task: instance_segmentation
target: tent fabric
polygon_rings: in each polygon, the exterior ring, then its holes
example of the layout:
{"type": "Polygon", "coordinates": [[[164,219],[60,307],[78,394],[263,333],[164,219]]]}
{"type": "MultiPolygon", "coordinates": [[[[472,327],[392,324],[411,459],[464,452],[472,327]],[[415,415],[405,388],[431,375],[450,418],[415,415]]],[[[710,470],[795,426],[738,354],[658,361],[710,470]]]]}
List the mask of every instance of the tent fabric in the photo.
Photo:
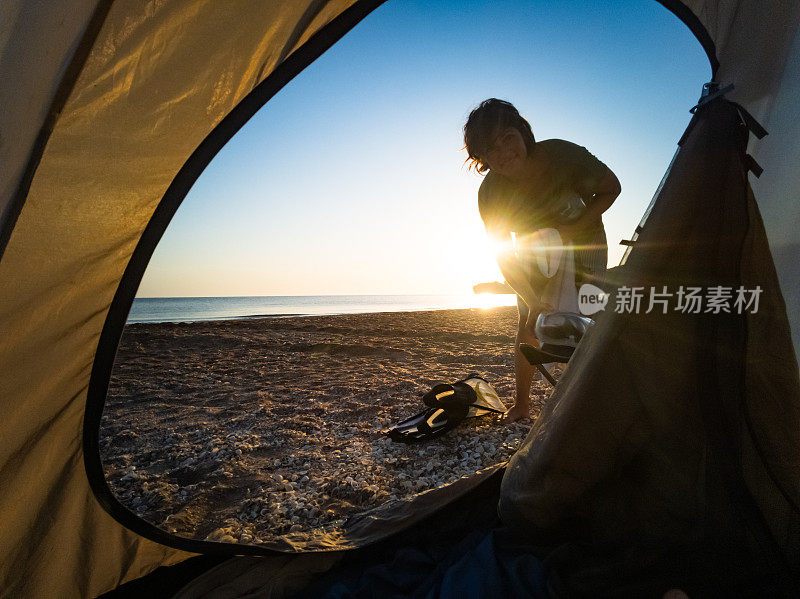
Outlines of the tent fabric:
{"type": "Polygon", "coordinates": [[[753,184],[783,293],[789,303],[789,318],[796,357],[800,354],[800,265],[795,257],[800,249],[797,236],[800,225],[800,187],[796,172],[798,153],[798,85],[800,75],[800,3],[790,0],[770,2],[711,0],[687,0],[686,4],[705,26],[714,41],[720,65],[716,78],[723,86],[732,83],[736,88],[727,96],[745,107],[771,134],[761,140],[751,139],[747,150],[766,171],[753,184]]]}
{"type": "Polygon", "coordinates": [[[752,181],[753,190],[765,224],[771,252],[787,305],[787,310],[792,332],[795,354],[800,358],[800,277],[797,258],[800,253],[800,242],[796,234],[800,229],[800,183],[797,176],[797,166],[800,162],[800,121],[797,117],[800,94],[800,33],[794,38],[778,91],[775,97],[769,116],[763,119],[762,124],[769,130],[769,135],[761,140],[751,140],[749,151],[765,170],[759,178],[752,181]]]}
{"type": "Polygon", "coordinates": [[[396,548],[392,558],[381,563],[360,562],[349,567],[337,567],[320,581],[298,595],[296,599],[377,599],[385,597],[404,597],[424,599],[483,599],[489,597],[502,597],[508,599],[550,599],[543,560],[529,550],[529,544],[500,527],[486,532],[480,529],[463,531],[463,535],[455,538],[429,539],[427,544],[420,546],[413,545],[396,548]]]}
{"type": "Polygon", "coordinates": [[[0,227],[8,219],[7,209],[19,183],[38,134],[47,117],[51,105],[70,61],[74,55],[97,5],[97,0],[84,0],[72,2],[33,3],[20,0],[9,0],[0,4],[0,47],[0,81],[14,83],[0,86],[0,106],[2,110],[2,138],[15,143],[0,143],[0,164],[4,165],[0,172],[0,227]],[[28,61],[29,56],[36,56],[35,66],[28,61]]]}
{"type": "MultiPolygon", "coordinates": [[[[5,520],[0,532],[0,596],[93,596],[161,565],[181,560],[190,555],[129,532],[104,511],[93,494],[84,470],[81,437],[89,386],[104,387],[108,371],[92,377],[93,365],[113,359],[113,344],[97,349],[103,331],[112,339],[124,321],[118,314],[132,298],[144,267],[130,268],[136,247],[147,260],[170,217],[213,151],[198,153],[217,126],[248,99],[249,93],[309,45],[309,40],[350,9],[378,5],[370,0],[299,0],[295,2],[160,2],[139,0],[44,2],[13,0],[0,5],[0,201],[0,240],[9,239],[0,252],[0,459],[0,512],[5,520]],[[8,209],[26,171],[32,177],[13,224],[8,209]],[[90,26],[100,9],[108,9],[95,39],[90,26]],[[141,246],[142,235],[156,213],[167,215],[150,228],[148,245],[141,246]],[[124,307],[107,321],[115,297],[124,307]],[[66,75],[73,66],[80,67],[73,82],[66,75]],[[88,48],[87,60],[74,61],[88,48]],[[179,189],[171,187],[181,173],[179,189]]],[[[772,133],[759,142],[750,141],[749,151],[765,170],[754,186],[767,237],[754,232],[749,279],[770,275],[769,254],[774,257],[794,339],[793,357],[766,337],[756,344],[754,330],[783,332],[780,321],[748,321],[748,365],[758,364],[759,355],[778,356],[780,365],[769,378],[750,368],[743,383],[750,412],[766,407],[765,418],[751,418],[757,446],[740,439],[746,481],[782,548],[791,548],[794,534],[787,504],[794,500],[795,462],[778,463],[795,444],[794,396],[782,392],[795,383],[800,335],[800,268],[796,261],[800,184],[794,168],[799,150],[797,82],[800,78],[799,4],[786,0],[770,3],[769,10],[755,0],[661,1],[670,9],[689,8],[707,30],[719,56],[719,82],[737,86],[731,94],[772,133]],[[788,417],[773,417],[778,409],[788,409],[788,417]],[[794,359],[794,375],[783,368],[794,359]]],[[[564,406],[596,390],[576,374],[559,386],[564,406]]],[[[618,366],[621,386],[641,388],[634,371],[618,366]]],[[[618,346],[627,329],[609,325],[602,329],[618,346]]],[[[663,509],[686,510],[686,505],[665,492],[663,509]]],[[[659,389],[653,394],[669,404],[687,390],[673,386],[674,397],[659,389]]],[[[694,362],[671,355],[675,367],[694,368],[694,362]]],[[[690,429],[686,441],[697,442],[698,430],[690,429]]],[[[784,304],[770,307],[782,319],[784,304]]],[[[669,448],[674,438],[658,438],[669,448]]]]}
{"type": "Polygon", "coordinates": [[[565,547],[563,563],[553,563],[562,587],[571,594],[599,592],[619,583],[610,567],[598,563],[598,546],[609,565],[618,557],[631,575],[639,569],[656,579],[650,563],[674,564],[673,555],[703,556],[680,567],[697,596],[716,588],[740,592],[755,577],[759,585],[780,570],[780,562],[760,540],[759,522],[750,522],[746,505],[741,506],[729,477],[743,481],[783,559],[800,573],[800,486],[800,388],[777,276],[769,266],[767,243],[743,165],[746,136],[734,106],[717,100],[701,110],[617,285],[674,291],[681,285],[702,287],[760,285],[762,302],[756,314],[646,312],[646,298],[639,313],[611,311],[584,338],[547,406],[507,468],[498,509],[505,524],[565,547]],[[590,546],[577,554],[574,548],[587,541],[590,546]]]}
{"type": "MultiPolygon", "coordinates": [[[[0,509],[5,523],[0,531],[2,596],[94,596],[157,566],[184,559],[188,554],[152,542],[124,529],[101,508],[91,490],[84,470],[81,440],[86,395],[100,332],[125,267],[143,230],[177,172],[212,129],[260,82],[318,31],[349,6],[351,1],[273,3],[251,2],[149,2],[115,1],[48,141],[25,202],[0,263],[0,418],[4,429],[0,441],[0,509]]],[[[54,27],[48,17],[36,23],[34,39],[43,39],[54,27]]],[[[35,62],[26,65],[46,78],[47,63],[37,71],[35,62]]],[[[3,139],[9,130],[4,114],[3,139]]]]}
{"type": "Polygon", "coordinates": [[[308,586],[328,571],[344,557],[344,551],[335,552],[294,554],[256,557],[245,557],[233,558],[197,577],[173,595],[172,599],[223,599],[264,598],[282,599],[292,596],[308,586]]]}
{"type": "Polygon", "coordinates": [[[800,23],[800,6],[790,0],[771,2],[768,9],[763,3],[731,0],[688,0],[683,3],[697,16],[713,40],[720,66],[717,72],[717,80],[722,84],[735,83],[736,89],[730,94],[729,98],[743,105],[760,121],[766,120],[771,111],[780,86],[790,48],[797,34],[797,28],[800,23]]]}

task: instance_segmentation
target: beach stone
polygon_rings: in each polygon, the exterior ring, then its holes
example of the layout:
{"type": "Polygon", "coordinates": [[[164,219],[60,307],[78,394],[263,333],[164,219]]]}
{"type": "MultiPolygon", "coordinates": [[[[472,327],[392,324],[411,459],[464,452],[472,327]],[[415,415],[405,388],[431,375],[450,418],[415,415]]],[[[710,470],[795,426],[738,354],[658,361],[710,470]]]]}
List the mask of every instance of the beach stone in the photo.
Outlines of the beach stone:
{"type": "Polygon", "coordinates": [[[223,537],[228,537],[233,538],[230,534],[231,529],[226,527],[227,528],[220,528],[213,531],[207,535],[205,540],[212,541],[222,541],[223,537]]]}
{"type": "MultiPolygon", "coordinates": [[[[111,381],[100,441],[110,486],[117,497],[141,497],[142,517],[154,523],[163,522],[170,512],[183,514],[168,525],[180,536],[192,538],[195,522],[218,522],[231,538],[273,542],[297,524],[302,531],[324,525],[326,535],[350,516],[373,507],[379,502],[410,499],[420,478],[418,492],[445,485],[508,456],[520,439],[529,426],[502,425],[493,417],[468,420],[455,431],[421,447],[398,444],[373,429],[398,422],[418,408],[421,390],[429,383],[460,376],[471,365],[440,361],[444,354],[456,359],[475,354],[484,365],[486,356],[508,369],[508,374],[491,374],[501,397],[513,392],[513,364],[504,353],[513,339],[516,315],[513,308],[500,320],[494,312],[460,311],[297,318],[206,323],[138,325],[127,328],[120,345],[122,384],[111,381]],[[331,356],[337,367],[321,373],[305,351],[291,352],[287,349],[324,343],[344,347],[384,347],[387,332],[397,339],[397,346],[421,361],[411,369],[396,361],[369,359],[341,354],[331,356]],[[191,390],[193,407],[206,415],[182,414],[166,399],[152,424],[147,413],[135,427],[141,448],[111,442],[119,431],[134,428],[113,412],[160,396],[164,389],[191,390]],[[169,483],[144,490],[146,481],[175,481],[172,474],[201,481],[195,491],[169,483]],[[251,488],[244,502],[231,501],[229,493],[236,490],[241,475],[241,492],[255,480],[263,481],[263,488],[251,488]],[[494,334],[507,328],[496,345],[477,348],[472,335],[494,334]],[[187,352],[181,336],[202,338],[210,352],[187,352]],[[443,325],[454,348],[442,353],[436,331],[443,325]],[[159,370],[165,381],[154,382],[149,373],[158,359],[175,371],[159,370]],[[132,464],[144,478],[120,481],[132,464]],[[271,393],[258,388],[265,372],[269,372],[271,393]],[[254,450],[265,452],[249,463],[239,456],[254,450]],[[359,408],[360,427],[347,422],[359,408]],[[232,385],[222,394],[217,378],[232,385]],[[349,476],[356,485],[342,482],[349,476]],[[175,334],[181,342],[172,347],[175,334]]],[[[550,394],[534,386],[535,408],[550,394]]]]}

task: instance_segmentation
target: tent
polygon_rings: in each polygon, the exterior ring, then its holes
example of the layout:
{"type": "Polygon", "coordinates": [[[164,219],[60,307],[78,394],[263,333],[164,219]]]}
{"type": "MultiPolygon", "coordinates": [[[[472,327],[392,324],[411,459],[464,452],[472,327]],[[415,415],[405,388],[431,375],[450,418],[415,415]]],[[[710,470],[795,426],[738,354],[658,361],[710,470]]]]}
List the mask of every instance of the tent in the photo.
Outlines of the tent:
{"type": "MultiPolygon", "coordinates": [[[[117,344],[138,285],[154,248],[191,185],[226,141],[277,91],[380,4],[379,0],[176,2],[93,0],[42,2],[11,0],[0,5],[0,424],[0,597],[93,597],[201,553],[269,555],[272,572],[312,572],[320,557],[302,553],[291,558],[260,548],[181,540],[156,529],[131,514],[112,497],[101,475],[97,430],[117,344]]],[[[622,315],[605,321],[579,349],[571,375],[560,384],[550,408],[510,464],[500,492],[502,517],[534,531],[563,525],[564,514],[553,508],[548,518],[530,519],[523,507],[560,505],[557,494],[569,486],[545,474],[575,474],[576,455],[561,453],[567,432],[615,431],[611,421],[584,431],[576,419],[590,395],[613,384],[630,412],[645,413],[650,427],[637,438],[658,440],[667,450],[638,462],[638,483],[660,489],[661,504],[633,521],[669,537],[675,519],[729,532],[717,538],[759,552],[796,573],[800,560],[798,514],[800,267],[794,258],[800,243],[800,179],[794,169],[800,161],[800,4],[787,0],[658,0],[688,26],[705,49],[720,87],[735,85],[724,97],[699,108],[628,258],[630,280],[660,283],[683,275],[703,283],[760,284],[765,291],[763,311],[738,318],[696,318],[679,324],[650,319],[636,325],[622,315]],[[649,339],[665,329],[664,345],[685,376],[672,388],[647,367],[660,362],[644,341],[633,350],[624,341],[649,339]],[[656,485],[654,470],[685,491],[711,489],[707,504],[718,508],[708,520],[691,520],[676,494],[656,485]],[[686,242],[704,238],[707,260],[675,272],[653,248],[662,243],[681,256],[676,237],[686,242]],[[669,440],[678,415],[695,426],[684,453],[669,440]],[[703,214],[704,230],[684,231],[679,216],[703,214]],[[770,131],[762,140],[742,130],[742,120],[770,131]],[[543,482],[555,494],[533,497],[531,485],[543,482]],[[689,471],[675,468],[700,454],[706,457],[689,471]],[[749,184],[743,166],[764,173],[749,184]],[[686,473],[711,477],[688,483],[686,473]]],[[[597,553],[585,553],[563,564],[583,563],[586,568],[556,568],[566,589],[600,582],[585,573],[598,572],[597,553]]],[[[600,461],[581,474],[619,502],[630,496],[606,484],[613,465],[600,461]]],[[[491,476],[486,475],[452,496],[476,493],[491,476]]],[[[613,544],[609,530],[594,533],[613,544]]],[[[231,567],[246,570],[249,557],[231,567]]],[[[572,498],[584,496],[573,485],[572,498]]]]}

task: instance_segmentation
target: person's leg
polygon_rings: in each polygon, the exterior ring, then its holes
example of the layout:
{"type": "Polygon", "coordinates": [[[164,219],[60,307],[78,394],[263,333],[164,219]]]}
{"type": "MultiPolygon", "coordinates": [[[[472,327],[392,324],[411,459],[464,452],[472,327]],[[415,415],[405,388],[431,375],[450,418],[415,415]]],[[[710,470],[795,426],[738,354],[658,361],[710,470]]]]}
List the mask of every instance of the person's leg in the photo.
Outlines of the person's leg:
{"type": "Polygon", "coordinates": [[[504,414],[503,422],[511,422],[529,417],[530,407],[530,391],[536,368],[529,363],[520,350],[520,343],[526,343],[538,348],[539,346],[532,328],[529,324],[529,320],[534,323],[538,314],[529,319],[529,311],[522,300],[518,297],[519,318],[517,334],[515,340],[514,350],[515,380],[516,385],[514,405],[504,414]]]}

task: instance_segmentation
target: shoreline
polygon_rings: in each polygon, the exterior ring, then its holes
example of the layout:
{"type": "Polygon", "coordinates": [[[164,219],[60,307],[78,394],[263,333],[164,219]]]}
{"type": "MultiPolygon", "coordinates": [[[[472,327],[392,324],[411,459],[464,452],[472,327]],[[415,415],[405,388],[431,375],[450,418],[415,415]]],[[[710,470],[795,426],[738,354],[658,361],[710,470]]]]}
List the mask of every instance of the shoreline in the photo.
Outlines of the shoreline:
{"type": "Polygon", "coordinates": [[[425,308],[402,310],[359,312],[304,313],[280,314],[263,314],[215,317],[189,320],[161,320],[139,321],[127,321],[125,327],[146,324],[152,325],[165,324],[200,323],[206,322],[237,321],[252,319],[295,318],[322,317],[327,317],[359,315],[391,314],[425,312],[436,312],[454,310],[454,311],[465,310],[489,310],[497,308],[504,308],[508,306],[499,306],[490,308],[471,307],[463,308],[439,308],[435,309],[425,308]]]}
{"type": "MultiPolygon", "coordinates": [[[[260,314],[252,315],[230,316],[215,317],[185,320],[143,320],[127,321],[125,326],[168,324],[195,323],[225,321],[237,321],[245,319],[276,318],[285,318],[313,316],[316,314],[295,313],[291,314],[260,314]]],[[[337,314],[325,314],[321,316],[331,316],[337,314]]]]}
{"type": "MultiPolygon", "coordinates": [[[[455,382],[473,371],[487,378],[507,405],[514,392],[512,342],[516,328],[516,307],[499,307],[252,318],[172,323],[137,323],[126,326],[117,355],[100,433],[104,470],[114,494],[135,514],[167,531],[188,538],[268,545],[278,543],[284,534],[313,536],[339,529],[349,517],[386,503],[406,501],[418,493],[452,483],[479,470],[507,460],[527,433],[531,421],[503,425],[495,415],[471,419],[437,440],[408,445],[391,442],[381,431],[423,409],[420,396],[438,381],[455,382]]],[[[536,378],[532,392],[533,417],[551,392],[548,384],[536,378]]]]}
{"type": "MultiPolygon", "coordinates": [[[[363,305],[366,309],[357,309],[346,311],[333,309],[329,311],[321,312],[264,313],[192,317],[158,317],[148,320],[144,320],[135,316],[131,319],[130,313],[126,325],[174,323],[185,322],[209,322],[223,320],[236,320],[256,318],[280,318],[320,316],[338,316],[360,314],[381,314],[407,312],[422,312],[446,310],[477,309],[491,309],[497,307],[508,307],[504,305],[494,306],[495,305],[448,306],[434,307],[427,305],[416,307],[412,305],[405,307],[401,304],[388,304],[385,309],[373,309],[382,304],[369,302],[363,305]]],[[[232,300],[274,298],[402,298],[424,297],[439,298],[445,297],[476,298],[483,296],[498,297],[506,294],[480,293],[482,294],[448,295],[412,295],[378,296],[369,295],[357,296],[349,295],[327,296],[251,296],[217,297],[135,298],[134,302],[151,302],[181,300],[193,301],[208,300],[232,300]]],[[[132,306],[131,312],[135,311],[132,306]]],[[[348,303],[341,306],[346,307],[348,303]]]]}

